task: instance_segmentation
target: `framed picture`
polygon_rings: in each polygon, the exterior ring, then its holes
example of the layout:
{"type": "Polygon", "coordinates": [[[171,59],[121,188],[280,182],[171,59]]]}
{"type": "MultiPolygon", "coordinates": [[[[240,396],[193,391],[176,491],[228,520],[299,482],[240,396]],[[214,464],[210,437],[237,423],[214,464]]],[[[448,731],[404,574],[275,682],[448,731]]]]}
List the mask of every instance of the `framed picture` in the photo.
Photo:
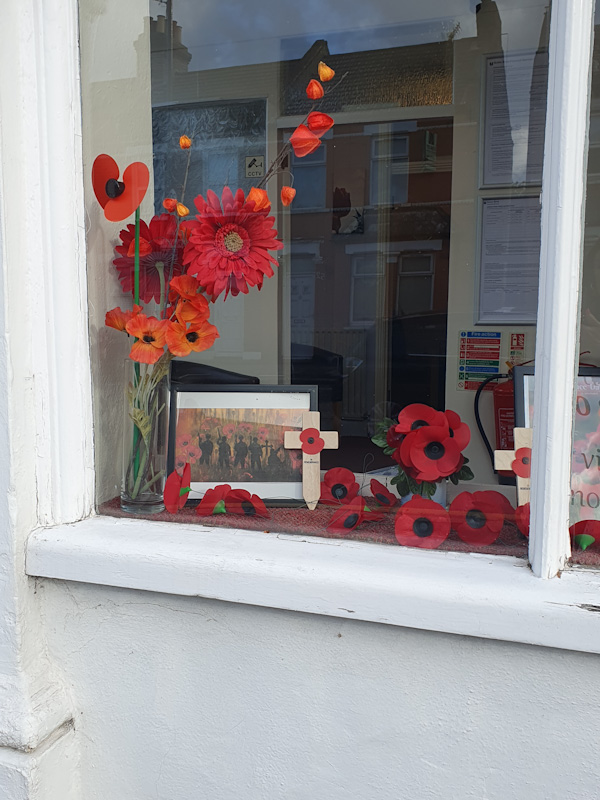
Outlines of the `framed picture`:
{"type": "Polygon", "coordinates": [[[245,489],[269,501],[302,501],[302,452],[284,448],[284,433],[289,430],[302,430],[302,412],[318,410],[317,386],[226,385],[197,385],[181,384],[173,387],[171,391],[168,471],[181,470],[188,461],[191,465],[191,498],[200,498],[210,488],[225,483],[236,489],[245,489]]]}

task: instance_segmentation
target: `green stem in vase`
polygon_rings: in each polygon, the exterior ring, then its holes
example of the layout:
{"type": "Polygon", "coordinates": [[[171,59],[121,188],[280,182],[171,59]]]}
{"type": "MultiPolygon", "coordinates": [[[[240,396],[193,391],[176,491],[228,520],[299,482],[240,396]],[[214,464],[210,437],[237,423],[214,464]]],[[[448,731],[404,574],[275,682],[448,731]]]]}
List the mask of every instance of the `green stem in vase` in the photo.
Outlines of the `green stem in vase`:
{"type": "MultiPolygon", "coordinates": [[[[140,296],[140,289],[139,285],[140,281],[140,207],[138,206],[135,212],[134,261],[134,303],[139,306],[140,296]]],[[[133,445],[132,452],[135,452],[134,473],[134,480],[137,480],[139,469],[139,447],[136,446],[138,443],[137,439],[140,435],[139,430],[134,426],[133,437],[133,445]]],[[[137,388],[140,378],[140,370],[139,363],[135,362],[134,373],[134,380],[135,388],[137,388]]]]}

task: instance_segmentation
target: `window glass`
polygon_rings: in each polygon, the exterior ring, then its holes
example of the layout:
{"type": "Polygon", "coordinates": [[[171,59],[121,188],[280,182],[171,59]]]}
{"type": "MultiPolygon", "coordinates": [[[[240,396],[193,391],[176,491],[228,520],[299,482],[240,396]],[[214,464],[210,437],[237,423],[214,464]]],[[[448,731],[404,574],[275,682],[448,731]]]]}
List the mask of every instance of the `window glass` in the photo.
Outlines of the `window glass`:
{"type": "MultiPolygon", "coordinates": [[[[526,500],[526,485],[515,487],[514,388],[506,368],[534,358],[540,239],[540,202],[548,64],[549,4],[541,0],[428,0],[414,5],[381,0],[343,5],[266,0],[258,8],[236,0],[154,0],[125,4],[110,0],[100,15],[93,0],[80,0],[85,157],[89,173],[98,153],[110,153],[122,169],[136,160],[150,167],[150,186],[140,208],[143,222],[162,219],[166,197],[190,209],[178,223],[187,238],[180,268],[195,277],[210,302],[210,321],[220,332],[213,346],[184,357],[194,381],[221,385],[316,386],[321,430],[339,434],[339,445],[319,451],[323,497],[332,503],[303,514],[272,508],[269,528],[322,534],[358,490],[367,498],[342,534],[392,543],[526,554],[526,527],[515,523],[514,508],[526,500]],[[244,205],[244,220],[224,215],[220,203],[233,203],[227,187],[245,203],[252,188],[267,190],[270,212],[244,205]],[[399,494],[429,499],[435,490],[438,513],[414,505],[399,513],[399,494]],[[496,448],[511,456],[500,474],[491,462],[496,448]],[[191,138],[189,150],[179,146],[182,134],[191,138]]],[[[87,188],[91,334],[95,377],[98,501],[102,505],[118,495],[119,476],[115,456],[124,438],[114,409],[123,387],[122,369],[132,342],[103,325],[106,310],[132,303],[133,246],[120,235],[134,216],[116,224],[106,220],[89,184],[87,188]],[[120,245],[121,272],[112,265],[120,245]]],[[[222,421],[214,429],[215,442],[223,440],[223,455],[207,463],[200,446],[207,431],[193,429],[192,481],[207,486],[255,481],[262,493],[278,469],[299,478],[302,455],[279,439],[259,440],[255,460],[239,455],[256,433],[222,421]]],[[[157,228],[140,257],[145,265],[165,262],[171,233],[157,228]]],[[[240,524],[227,514],[214,514],[210,524],[240,524]]]]}

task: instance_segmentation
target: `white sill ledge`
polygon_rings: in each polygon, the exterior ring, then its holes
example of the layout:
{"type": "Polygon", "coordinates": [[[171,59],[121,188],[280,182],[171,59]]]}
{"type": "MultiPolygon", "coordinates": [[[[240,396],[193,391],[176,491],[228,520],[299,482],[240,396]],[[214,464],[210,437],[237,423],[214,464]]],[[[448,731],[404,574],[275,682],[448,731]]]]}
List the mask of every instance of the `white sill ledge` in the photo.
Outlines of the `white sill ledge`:
{"type": "Polygon", "coordinates": [[[523,560],[507,557],[421,550],[350,541],[153,522],[97,516],[75,524],[37,530],[30,537],[27,548],[27,574],[33,576],[226,601],[443,632],[596,653],[600,653],[600,577],[596,571],[572,570],[553,580],[537,579],[523,560]]]}

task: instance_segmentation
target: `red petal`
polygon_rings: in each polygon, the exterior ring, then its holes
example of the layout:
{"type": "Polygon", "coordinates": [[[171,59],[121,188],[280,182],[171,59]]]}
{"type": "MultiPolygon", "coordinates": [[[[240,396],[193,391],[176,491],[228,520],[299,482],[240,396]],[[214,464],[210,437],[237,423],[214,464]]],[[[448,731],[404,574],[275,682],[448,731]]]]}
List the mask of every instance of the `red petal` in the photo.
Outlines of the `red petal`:
{"type": "Polygon", "coordinates": [[[95,158],[92,168],[92,183],[95,195],[100,205],[104,208],[110,199],[106,193],[106,184],[108,180],[113,179],[118,180],[119,174],[119,169],[115,160],[107,154],[100,154],[95,158]]]}
{"type": "Polygon", "coordinates": [[[123,193],[116,198],[108,200],[104,208],[104,212],[107,219],[114,222],[122,221],[132,214],[140,205],[143,200],[149,185],[149,169],[143,162],[134,162],[127,167],[123,175],[123,182],[125,186],[123,193]]]}

